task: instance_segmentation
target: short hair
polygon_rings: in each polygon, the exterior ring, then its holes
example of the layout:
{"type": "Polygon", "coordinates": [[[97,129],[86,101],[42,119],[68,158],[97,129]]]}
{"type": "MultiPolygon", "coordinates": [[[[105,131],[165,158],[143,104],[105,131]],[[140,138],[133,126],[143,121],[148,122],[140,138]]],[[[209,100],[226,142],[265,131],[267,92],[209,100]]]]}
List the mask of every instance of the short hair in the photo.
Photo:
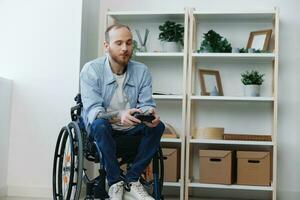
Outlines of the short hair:
{"type": "Polygon", "coordinates": [[[105,42],[109,42],[110,41],[109,32],[113,29],[127,28],[131,33],[131,29],[126,25],[120,24],[115,24],[110,26],[106,29],[105,34],[105,42]]]}

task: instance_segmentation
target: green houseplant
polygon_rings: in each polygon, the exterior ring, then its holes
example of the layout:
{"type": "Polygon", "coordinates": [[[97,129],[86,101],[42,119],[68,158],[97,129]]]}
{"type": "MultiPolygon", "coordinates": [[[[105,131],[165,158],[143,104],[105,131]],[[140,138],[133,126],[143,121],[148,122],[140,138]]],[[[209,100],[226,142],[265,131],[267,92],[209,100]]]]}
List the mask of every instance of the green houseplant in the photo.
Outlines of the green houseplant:
{"type": "Polygon", "coordinates": [[[208,32],[203,34],[204,39],[202,42],[199,50],[197,50],[198,53],[203,52],[216,52],[222,53],[231,52],[232,50],[231,44],[227,41],[227,39],[222,37],[222,36],[213,30],[209,30],[208,32]]]}
{"type": "MultiPolygon", "coordinates": [[[[253,49],[253,53],[268,53],[268,51],[264,50],[257,49],[253,49]]],[[[239,53],[248,53],[248,50],[247,49],[243,47],[244,48],[240,48],[239,51],[239,53]]]]}
{"type": "Polygon", "coordinates": [[[136,55],[137,52],[141,52],[141,50],[138,46],[138,44],[136,40],[133,40],[132,46],[133,52],[133,56],[137,56],[136,55]]]}
{"type": "Polygon", "coordinates": [[[263,78],[264,76],[265,75],[260,73],[256,70],[253,70],[251,71],[247,71],[241,74],[241,80],[244,85],[244,95],[247,96],[260,96],[260,84],[261,86],[264,80],[263,78]]]}
{"type": "Polygon", "coordinates": [[[180,46],[179,48],[178,44],[182,45],[183,47],[184,29],[183,25],[175,22],[170,21],[166,21],[164,24],[159,26],[160,33],[159,34],[159,41],[160,39],[163,43],[163,44],[165,47],[164,51],[179,51],[180,46]]]}

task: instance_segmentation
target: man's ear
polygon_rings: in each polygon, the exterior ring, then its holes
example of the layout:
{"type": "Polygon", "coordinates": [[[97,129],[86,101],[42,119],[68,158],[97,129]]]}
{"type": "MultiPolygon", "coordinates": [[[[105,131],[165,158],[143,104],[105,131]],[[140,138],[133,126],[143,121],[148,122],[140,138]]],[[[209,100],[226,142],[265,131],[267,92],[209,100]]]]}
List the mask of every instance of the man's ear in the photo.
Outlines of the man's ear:
{"type": "Polygon", "coordinates": [[[105,41],[104,44],[105,51],[107,52],[109,48],[109,43],[105,41]]]}

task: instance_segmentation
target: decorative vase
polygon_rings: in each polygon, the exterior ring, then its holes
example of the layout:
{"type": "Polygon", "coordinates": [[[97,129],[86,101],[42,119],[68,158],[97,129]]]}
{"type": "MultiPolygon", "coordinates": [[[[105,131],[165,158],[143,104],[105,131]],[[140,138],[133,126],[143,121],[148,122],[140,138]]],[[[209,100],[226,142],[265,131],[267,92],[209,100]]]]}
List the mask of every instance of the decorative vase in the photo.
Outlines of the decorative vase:
{"type": "Polygon", "coordinates": [[[146,45],[141,45],[140,50],[140,52],[147,52],[147,50],[146,45]]]}
{"type": "Polygon", "coordinates": [[[247,51],[249,53],[254,53],[254,48],[248,48],[247,51]]]}
{"type": "Polygon", "coordinates": [[[232,53],[239,53],[240,49],[238,48],[232,48],[232,53]]]}
{"type": "Polygon", "coordinates": [[[162,42],[162,48],[163,52],[180,52],[180,47],[178,43],[174,42],[162,42]]]}
{"type": "Polygon", "coordinates": [[[250,96],[255,97],[260,96],[260,85],[244,85],[244,96],[250,96]]]}
{"type": "Polygon", "coordinates": [[[201,53],[210,53],[210,50],[208,49],[204,49],[199,52],[201,53]]]}

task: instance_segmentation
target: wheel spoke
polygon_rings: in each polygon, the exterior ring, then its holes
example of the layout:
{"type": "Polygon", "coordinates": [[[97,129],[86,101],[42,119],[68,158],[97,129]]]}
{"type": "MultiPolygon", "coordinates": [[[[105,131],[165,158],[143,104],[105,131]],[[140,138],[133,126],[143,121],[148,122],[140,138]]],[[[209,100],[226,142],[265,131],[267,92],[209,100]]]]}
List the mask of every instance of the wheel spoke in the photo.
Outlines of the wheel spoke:
{"type": "Polygon", "coordinates": [[[64,199],[66,197],[67,199],[68,192],[69,190],[70,180],[72,164],[71,149],[72,137],[71,139],[69,134],[68,137],[66,141],[65,147],[63,155],[63,169],[62,173],[63,177],[62,181],[64,182],[62,183],[63,189],[63,195],[64,199]]]}

